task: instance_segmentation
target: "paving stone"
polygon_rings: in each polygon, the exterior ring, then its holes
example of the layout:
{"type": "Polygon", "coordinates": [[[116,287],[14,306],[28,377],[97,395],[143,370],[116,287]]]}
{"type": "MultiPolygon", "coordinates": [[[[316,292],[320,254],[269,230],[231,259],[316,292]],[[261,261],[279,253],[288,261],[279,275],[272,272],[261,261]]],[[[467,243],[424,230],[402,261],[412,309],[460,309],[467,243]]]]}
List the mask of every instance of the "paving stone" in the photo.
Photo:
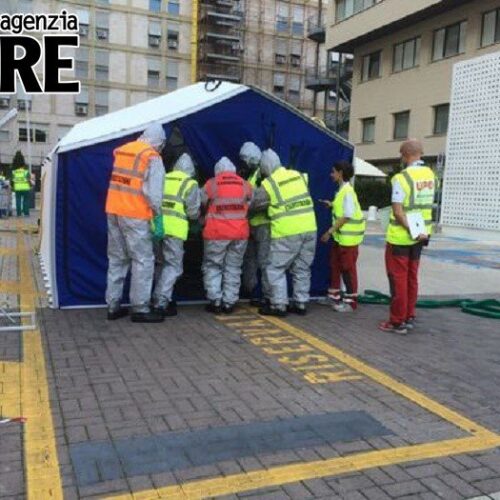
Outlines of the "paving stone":
{"type": "Polygon", "coordinates": [[[421,465],[409,467],[405,467],[405,471],[413,477],[418,479],[419,478],[427,477],[432,476],[437,476],[441,474],[445,474],[447,472],[445,468],[438,464],[425,464],[421,465]]]}
{"type": "Polygon", "coordinates": [[[426,491],[426,488],[418,480],[407,481],[399,482],[395,484],[382,486],[381,488],[385,491],[392,497],[402,497],[406,495],[410,495],[415,494],[426,491]]]}

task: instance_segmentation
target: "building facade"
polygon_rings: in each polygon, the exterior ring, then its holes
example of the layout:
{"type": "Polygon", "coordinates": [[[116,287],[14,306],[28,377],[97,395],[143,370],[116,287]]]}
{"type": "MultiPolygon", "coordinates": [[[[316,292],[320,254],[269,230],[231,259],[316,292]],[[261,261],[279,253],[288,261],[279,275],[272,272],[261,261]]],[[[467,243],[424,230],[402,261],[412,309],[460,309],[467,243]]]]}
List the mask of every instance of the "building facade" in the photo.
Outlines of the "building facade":
{"type": "Polygon", "coordinates": [[[0,113],[14,107],[19,109],[18,118],[0,130],[0,164],[8,165],[17,149],[28,155],[28,136],[31,137],[31,159],[33,165],[39,165],[57,141],[77,122],[120,109],[190,84],[196,80],[211,77],[256,85],[284,99],[309,114],[313,113],[314,92],[307,90],[305,83],[306,68],[316,66],[318,58],[326,58],[324,47],[319,52],[315,43],[307,38],[307,19],[318,17],[318,9],[326,2],[318,0],[27,0],[0,0],[0,12],[58,12],[64,9],[80,17],[80,48],[67,52],[75,58],[74,74],[67,72],[65,78],[81,80],[82,90],[79,95],[29,96],[20,93],[16,96],[0,96],[0,113]]]}
{"type": "Polygon", "coordinates": [[[426,158],[432,163],[439,154],[445,153],[453,66],[457,62],[500,50],[500,0],[420,0],[411,2],[398,0],[336,0],[328,7],[327,37],[326,44],[329,49],[354,55],[349,138],[357,147],[357,156],[379,165],[392,165],[399,160],[399,144],[408,137],[416,137],[423,140],[426,158]]]}

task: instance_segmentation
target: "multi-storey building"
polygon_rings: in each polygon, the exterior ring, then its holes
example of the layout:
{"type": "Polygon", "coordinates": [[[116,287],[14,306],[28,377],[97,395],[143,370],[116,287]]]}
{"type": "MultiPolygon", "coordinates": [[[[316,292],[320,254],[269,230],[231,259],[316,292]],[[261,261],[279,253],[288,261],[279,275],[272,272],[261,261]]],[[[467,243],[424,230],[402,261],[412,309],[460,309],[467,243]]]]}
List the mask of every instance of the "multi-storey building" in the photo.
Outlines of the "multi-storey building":
{"type": "Polygon", "coordinates": [[[38,165],[58,140],[78,121],[111,112],[187,85],[196,80],[213,77],[260,86],[310,114],[321,111],[325,105],[314,106],[314,92],[305,87],[306,68],[315,66],[320,58],[326,58],[324,47],[317,51],[315,43],[307,38],[307,19],[319,17],[318,10],[327,1],[315,0],[71,0],[0,0],[0,12],[58,12],[63,9],[78,14],[80,22],[80,47],[74,51],[74,74],[67,72],[65,78],[81,80],[82,90],[79,95],[0,96],[0,111],[15,107],[19,109],[18,117],[0,131],[0,164],[9,164],[16,150],[21,149],[26,157],[28,136],[31,135],[31,156],[33,165],[38,165]]]}
{"type": "Polygon", "coordinates": [[[420,0],[416,1],[398,0],[335,0],[329,4],[326,47],[331,50],[354,55],[354,61],[349,139],[357,146],[357,155],[379,165],[397,163],[400,142],[409,137],[417,137],[423,140],[426,156],[432,161],[445,150],[453,66],[456,62],[500,50],[500,0],[420,0]]]}

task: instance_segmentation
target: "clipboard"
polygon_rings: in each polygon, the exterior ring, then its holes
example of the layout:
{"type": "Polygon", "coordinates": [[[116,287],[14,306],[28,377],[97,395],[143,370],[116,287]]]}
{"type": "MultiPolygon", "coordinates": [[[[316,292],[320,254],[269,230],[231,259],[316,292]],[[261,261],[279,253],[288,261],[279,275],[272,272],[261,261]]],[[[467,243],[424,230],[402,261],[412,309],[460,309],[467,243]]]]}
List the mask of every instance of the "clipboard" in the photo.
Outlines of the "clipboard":
{"type": "Polygon", "coordinates": [[[425,222],[421,213],[422,212],[411,212],[407,214],[407,219],[410,233],[411,237],[415,240],[422,234],[428,234],[426,227],[425,222]]]}

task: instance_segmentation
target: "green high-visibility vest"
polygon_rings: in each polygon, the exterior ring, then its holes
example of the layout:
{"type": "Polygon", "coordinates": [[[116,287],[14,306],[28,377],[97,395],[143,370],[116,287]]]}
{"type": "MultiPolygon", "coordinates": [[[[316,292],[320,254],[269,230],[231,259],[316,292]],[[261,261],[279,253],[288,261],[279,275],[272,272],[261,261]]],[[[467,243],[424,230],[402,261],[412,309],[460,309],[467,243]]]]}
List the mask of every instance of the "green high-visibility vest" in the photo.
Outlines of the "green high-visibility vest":
{"type": "Polygon", "coordinates": [[[13,187],[15,192],[20,192],[29,191],[31,188],[28,178],[29,172],[26,168],[19,168],[13,171],[13,187]]]}
{"type": "MultiPolygon", "coordinates": [[[[425,222],[427,234],[432,234],[432,211],[437,181],[434,173],[430,167],[425,166],[409,167],[402,172],[393,177],[392,184],[397,180],[403,189],[406,195],[403,205],[404,212],[407,214],[413,212],[420,212],[425,222]]],[[[409,246],[417,243],[411,236],[408,230],[401,226],[394,216],[392,211],[386,237],[387,242],[396,245],[409,246]]]]}
{"type": "MultiPolygon", "coordinates": [[[[252,227],[254,227],[271,223],[267,215],[266,211],[261,211],[256,213],[250,217],[249,222],[252,227]]],[[[252,174],[248,180],[248,181],[254,190],[257,187],[261,177],[260,171],[261,170],[257,168],[252,174]]]]}
{"type": "Polygon", "coordinates": [[[196,181],[183,172],[179,171],[172,171],[165,175],[163,201],[162,199],[163,232],[165,236],[171,236],[186,241],[188,237],[189,227],[189,223],[185,208],[185,201],[191,190],[197,186],[196,181]]]}
{"type": "Polygon", "coordinates": [[[308,189],[308,179],[306,175],[294,170],[288,170],[281,166],[269,177],[262,182],[262,186],[266,191],[270,199],[270,204],[268,208],[268,216],[271,222],[271,237],[274,239],[312,232],[317,232],[317,226],[313,202],[308,189]]]}
{"type": "Polygon", "coordinates": [[[340,218],[344,217],[344,210],[343,205],[346,194],[351,194],[353,197],[355,209],[354,215],[337,231],[332,235],[334,240],[340,245],[348,247],[360,245],[363,241],[366,228],[366,223],[356,194],[353,188],[349,183],[345,183],[336,194],[332,206],[332,211],[333,221],[340,218]]]}

